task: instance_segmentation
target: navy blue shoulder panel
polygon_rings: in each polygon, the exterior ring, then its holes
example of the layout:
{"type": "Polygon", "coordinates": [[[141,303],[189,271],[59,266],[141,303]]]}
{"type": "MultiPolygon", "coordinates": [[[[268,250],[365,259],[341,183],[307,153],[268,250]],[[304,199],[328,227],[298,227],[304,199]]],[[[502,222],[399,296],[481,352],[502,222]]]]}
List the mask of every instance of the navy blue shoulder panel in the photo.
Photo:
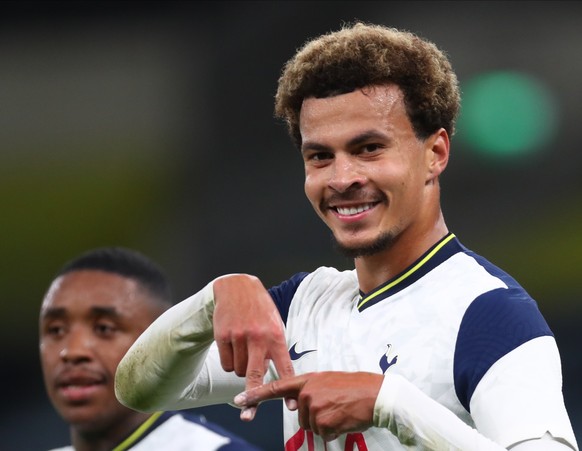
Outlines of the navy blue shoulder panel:
{"type": "Polygon", "coordinates": [[[529,340],[543,336],[554,336],[538,308],[537,304],[521,286],[511,277],[484,259],[473,254],[479,263],[483,265],[488,272],[504,281],[509,286],[487,292],[477,297],[467,309],[462,319],[457,338],[454,357],[454,380],[457,397],[468,412],[470,400],[479,382],[492,365],[502,357],[529,340]]]}
{"type": "Polygon", "coordinates": [[[268,290],[276,305],[285,324],[287,320],[290,304],[296,292],[298,287],[303,280],[309,273],[307,272],[301,272],[294,275],[289,279],[276,286],[272,287],[268,290]]]}

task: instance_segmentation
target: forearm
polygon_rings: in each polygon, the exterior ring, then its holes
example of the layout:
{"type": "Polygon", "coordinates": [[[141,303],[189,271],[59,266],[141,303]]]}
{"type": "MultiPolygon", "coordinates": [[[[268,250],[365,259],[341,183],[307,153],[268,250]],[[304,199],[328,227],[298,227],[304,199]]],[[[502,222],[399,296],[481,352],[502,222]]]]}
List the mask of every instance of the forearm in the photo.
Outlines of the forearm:
{"type": "Polygon", "coordinates": [[[505,448],[486,437],[477,430],[466,424],[445,407],[426,395],[415,386],[399,375],[386,375],[375,404],[373,421],[375,426],[387,428],[403,442],[413,439],[422,443],[423,449],[438,450],[444,449],[451,450],[496,451],[504,450],[535,451],[540,450],[571,451],[573,448],[548,434],[525,441],[505,448]]]}
{"type": "Polygon", "coordinates": [[[203,367],[206,355],[213,340],[213,330],[212,319],[214,306],[212,282],[198,293],[176,305],[160,316],[135,342],[121,361],[117,370],[115,384],[116,395],[121,403],[133,409],[143,411],[152,411],[160,409],[176,408],[189,390],[193,390],[193,383],[203,367]]]}
{"type": "Polygon", "coordinates": [[[426,395],[408,381],[398,375],[386,375],[374,408],[374,426],[387,428],[403,442],[412,439],[421,443],[424,449],[438,450],[442,449],[453,450],[497,451],[506,449],[483,436],[476,430],[467,425],[449,410],[426,395]]]}

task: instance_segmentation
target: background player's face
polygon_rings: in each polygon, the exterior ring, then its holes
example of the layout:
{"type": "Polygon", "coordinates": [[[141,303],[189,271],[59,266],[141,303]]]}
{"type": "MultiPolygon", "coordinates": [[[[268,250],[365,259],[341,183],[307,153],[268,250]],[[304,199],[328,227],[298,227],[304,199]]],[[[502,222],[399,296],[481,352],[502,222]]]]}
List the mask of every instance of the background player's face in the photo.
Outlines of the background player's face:
{"type": "Polygon", "coordinates": [[[53,282],[42,304],[40,318],[40,345],[41,363],[48,395],[59,414],[70,424],[84,431],[103,431],[110,427],[120,426],[125,420],[139,414],[120,405],[114,396],[114,376],[118,363],[133,342],[160,312],[142,288],[134,280],[110,273],[92,270],[73,271],[58,278],[53,282]]]}
{"type": "Polygon", "coordinates": [[[305,167],[305,192],[314,209],[332,231],[339,246],[353,256],[364,255],[380,251],[389,246],[395,238],[406,231],[415,230],[422,232],[422,227],[428,223],[427,211],[434,212],[434,208],[425,208],[430,198],[426,189],[429,179],[434,178],[429,171],[432,137],[423,142],[416,137],[405,110],[402,93],[396,85],[369,88],[329,98],[309,98],[304,100],[300,116],[300,126],[305,167]]]}

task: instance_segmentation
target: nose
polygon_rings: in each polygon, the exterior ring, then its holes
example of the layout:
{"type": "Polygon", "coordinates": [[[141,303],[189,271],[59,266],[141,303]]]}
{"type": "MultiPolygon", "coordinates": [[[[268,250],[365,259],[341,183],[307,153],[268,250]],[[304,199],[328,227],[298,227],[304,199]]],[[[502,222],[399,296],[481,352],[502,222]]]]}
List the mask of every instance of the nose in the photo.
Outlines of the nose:
{"type": "Polygon", "coordinates": [[[67,334],[63,342],[63,347],[60,352],[59,356],[63,362],[70,363],[80,363],[85,361],[89,361],[92,359],[93,347],[93,341],[90,335],[80,328],[72,328],[67,334]]]}
{"type": "Polygon", "coordinates": [[[341,193],[348,191],[352,188],[358,186],[362,186],[365,182],[365,177],[361,172],[358,164],[350,155],[344,155],[337,153],[331,166],[330,179],[329,177],[328,186],[335,191],[341,193]]]}

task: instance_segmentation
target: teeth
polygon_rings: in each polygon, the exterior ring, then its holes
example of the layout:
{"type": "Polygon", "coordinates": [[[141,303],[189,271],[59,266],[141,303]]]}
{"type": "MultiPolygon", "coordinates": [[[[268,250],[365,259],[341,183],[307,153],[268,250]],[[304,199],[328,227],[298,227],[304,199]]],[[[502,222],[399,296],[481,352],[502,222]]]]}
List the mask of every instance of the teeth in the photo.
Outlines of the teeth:
{"type": "Polygon", "coordinates": [[[337,207],[337,211],[342,215],[354,215],[370,209],[371,208],[371,204],[366,204],[361,206],[355,207],[345,208],[341,207],[337,207]]]}

